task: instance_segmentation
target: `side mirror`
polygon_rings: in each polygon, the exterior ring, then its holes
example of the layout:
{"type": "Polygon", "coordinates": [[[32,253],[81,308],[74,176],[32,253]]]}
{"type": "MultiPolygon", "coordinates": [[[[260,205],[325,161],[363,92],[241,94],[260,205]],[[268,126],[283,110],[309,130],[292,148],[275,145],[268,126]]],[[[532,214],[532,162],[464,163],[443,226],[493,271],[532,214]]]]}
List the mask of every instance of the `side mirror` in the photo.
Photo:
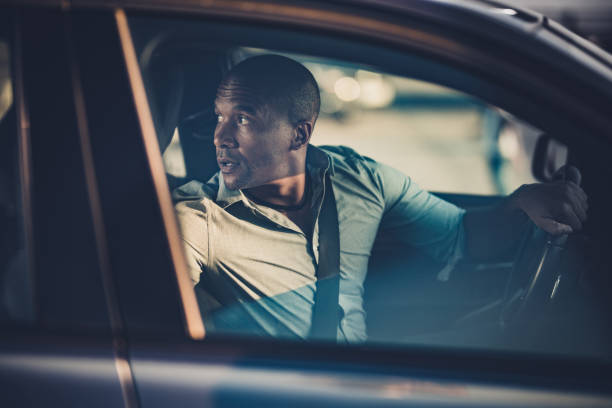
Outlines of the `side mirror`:
{"type": "Polygon", "coordinates": [[[568,147],[563,143],[553,138],[546,134],[541,134],[537,140],[532,161],[532,174],[538,181],[545,182],[551,181],[553,175],[557,169],[567,163],[568,153],[568,147]]]}

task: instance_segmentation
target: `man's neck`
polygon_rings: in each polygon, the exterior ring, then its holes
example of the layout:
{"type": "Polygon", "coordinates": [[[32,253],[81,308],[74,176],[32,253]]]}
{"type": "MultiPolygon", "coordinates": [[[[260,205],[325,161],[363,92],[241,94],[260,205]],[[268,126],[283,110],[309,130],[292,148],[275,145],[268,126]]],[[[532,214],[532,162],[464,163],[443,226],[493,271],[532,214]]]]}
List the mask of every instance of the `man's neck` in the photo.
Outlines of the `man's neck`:
{"type": "Polygon", "coordinates": [[[304,200],[304,196],[306,189],[306,173],[299,174],[278,179],[262,185],[250,188],[244,190],[247,194],[262,202],[280,206],[294,206],[298,205],[304,200]]]}

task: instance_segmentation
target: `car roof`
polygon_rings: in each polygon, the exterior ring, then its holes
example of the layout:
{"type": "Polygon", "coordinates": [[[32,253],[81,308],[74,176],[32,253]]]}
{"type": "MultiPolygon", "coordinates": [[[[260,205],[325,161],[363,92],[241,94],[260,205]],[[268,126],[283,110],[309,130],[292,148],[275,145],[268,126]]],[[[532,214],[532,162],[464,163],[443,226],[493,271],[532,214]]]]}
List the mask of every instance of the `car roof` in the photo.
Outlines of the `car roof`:
{"type": "MultiPolygon", "coordinates": [[[[88,8],[133,10],[160,13],[182,13],[198,15],[261,20],[321,27],[346,33],[350,32],[348,25],[338,24],[338,18],[346,14],[371,21],[393,19],[395,24],[406,25],[406,22],[416,21],[459,33],[478,37],[519,52],[542,65],[551,66],[607,95],[607,99],[612,99],[612,55],[542,14],[497,0],[308,0],[209,0],[204,2],[196,0],[0,0],[0,4],[52,6],[68,9],[88,8]],[[321,25],[319,19],[326,13],[335,14],[336,22],[329,19],[321,25]]],[[[358,30],[367,35],[367,29],[352,26],[353,31],[358,30]]]]}
{"type": "MultiPolygon", "coordinates": [[[[194,0],[20,0],[0,0],[0,4],[60,6],[64,8],[76,7],[131,8],[157,10],[196,11],[202,11],[226,8],[240,8],[256,13],[263,6],[276,3],[281,4],[293,4],[305,7],[324,8],[336,5],[349,8],[354,12],[382,11],[397,13],[429,19],[461,30],[468,31],[502,40],[511,32],[529,36],[535,42],[545,43],[547,46],[560,49],[576,48],[601,63],[612,69],[612,55],[591,42],[570,31],[560,24],[537,12],[498,0],[327,0],[300,1],[254,0],[245,1],[213,0],[202,2],[194,0]]],[[[573,53],[567,53],[569,58],[573,53]]]]}
{"type": "Polygon", "coordinates": [[[551,47],[575,47],[608,66],[612,69],[612,55],[586,39],[567,29],[559,23],[538,12],[502,1],[494,0],[412,0],[408,2],[400,0],[334,0],[339,3],[357,4],[420,15],[444,21],[447,25],[470,31],[483,33],[483,22],[487,35],[494,36],[497,32],[493,25],[503,29],[505,36],[508,31],[521,32],[537,40],[546,42],[551,47]],[[551,34],[550,39],[542,36],[538,39],[538,31],[545,31],[551,34]]]}

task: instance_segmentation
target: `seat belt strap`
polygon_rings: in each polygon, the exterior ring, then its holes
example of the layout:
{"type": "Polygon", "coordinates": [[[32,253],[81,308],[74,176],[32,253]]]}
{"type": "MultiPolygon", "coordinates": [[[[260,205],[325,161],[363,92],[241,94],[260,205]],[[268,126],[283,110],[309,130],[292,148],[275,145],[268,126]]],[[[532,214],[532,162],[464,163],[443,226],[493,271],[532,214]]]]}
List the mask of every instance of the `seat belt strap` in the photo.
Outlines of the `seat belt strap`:
{"type": "Polygon", "coordinates": [[[309,338],[316,340],[331,340],[336,341],[340,316],[339,297],[339,278],[340,252],[338,216],[336,203],[329,173],[325,177],[324,197],[319,218],[319,262],[316,274],[317,279],[312,321],[309,338]]]}

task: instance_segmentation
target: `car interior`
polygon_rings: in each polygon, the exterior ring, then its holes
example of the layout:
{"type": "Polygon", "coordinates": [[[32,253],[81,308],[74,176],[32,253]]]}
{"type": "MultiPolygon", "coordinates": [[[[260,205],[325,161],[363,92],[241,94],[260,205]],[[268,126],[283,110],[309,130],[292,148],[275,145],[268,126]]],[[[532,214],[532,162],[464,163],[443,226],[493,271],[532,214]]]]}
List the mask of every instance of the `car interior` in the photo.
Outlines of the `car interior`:
{"type": "MultiPolygon", "coordinates": [[[[0,321],[29,321],[33,319],[33,311],[31,287],[26,269],[26,258],[22,203],[18,201],[21,196],[21,187],[19,169],[17,160],[19,148],[17,137],[1,137],[0,142],[0,222],[2,228],[0,234],[0,321]]],[[[16,120],[16,108],[13,102],[10,70],[11,56],[7,42],[2,40],[7,36],[3,28],[0,32],[0,135],[13,135],[17,127],[16,120]]]]}
{"type": "MultiPolygon", "coordinates": [[[[516,243],[516,253],[485,263],[458,263],[451,272],[412,248],[401,248],[382,237],[377,241],[371,255],[365,295],[369,341],[373,344],[478,348],[596,356],[612,356],[609,303],[600,291],[610,283],[604,276],[610,265],[603,247],[611,242],[601,231],[602,223],[575,235],[553,241],[535,227],[525,232],[523,241],[516,243]]],[[[212,139],[216,121],[212,109],[217,85],[225,73],[235,64],[248,56],[247,46],[326,57],[364,64],[387,71],[436,83],[470,93],[510,110],[522,103],[498,86],[467,72],[418,55],[410,55],[366,44],[297,32],[278,32],[260,27],[247,32],[245,27],[219,28],[213,24],[181,23],[159,20],[133,20],[131,25],[162,154],[170,145],[174,136],[179,140],[184,161],[184,175],[167,174],[171,190],[192,179],[205,182],[218,171],[212,139]],[[251,39],[249,45],[241,42],[245,38],[251,39]]],[[[593,176],[602,177],[611,172],[597,160],[587,163],[593,145],[577,146],[576,139],[567,139],[567,132],[556,140],[567,142],[570,152],[569,161],[582,167],[585,178],[585,187],[598,203],[591,212],[593,220],[607,220],[603,206],[610,203],[610,192],[600,194],[593,176]]],[[[492,205],[502,197],[433,192],[464,208],[492,205]]],[[[547,152],[553,138],[542,137],[531,164],[542,180],[543,170],[548,165],[547,152]]],[[[541,115],[543,130],[554,114],[543,109],[532,116],[541,115]]],[[[611,151],[608,144],[600,154],[611,151]]]]}

